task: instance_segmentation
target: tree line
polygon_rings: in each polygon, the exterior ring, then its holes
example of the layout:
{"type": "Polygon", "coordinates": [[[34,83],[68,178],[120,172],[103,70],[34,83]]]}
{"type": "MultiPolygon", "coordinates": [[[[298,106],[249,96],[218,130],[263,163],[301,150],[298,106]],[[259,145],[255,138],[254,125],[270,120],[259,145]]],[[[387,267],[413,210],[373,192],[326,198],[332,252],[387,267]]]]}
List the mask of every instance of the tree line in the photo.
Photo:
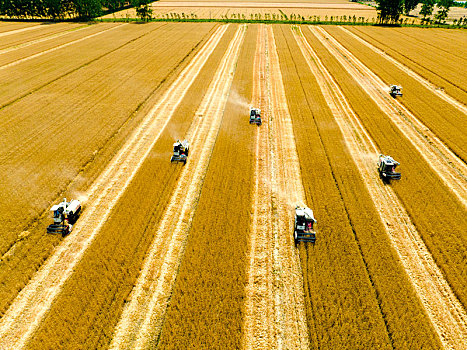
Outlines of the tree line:
{"type": "Polygon", "coordinates": [[[420,13],[423,22],[431,22],[431,16],[433,13],[435,5],[437,6],[438,10],[434,17],[435,23],[445,23],[449,10],[454,4],[454,0],[380,0],[376,0],[379,19],[380,24],[398,23],[402,14],[408,15],[413,10],[421,3],[422,7],[420,13]]]}
{"type": "Polygon", "coordinates": [[[90,19],[98,17],[102,15],[106,12],[113,12],[126,6],[136,7],[137,9],[142,7],[155,0],[0,0],[0,15],[3,15],[14,18],[40,18],[58,20],[73,18],[82,19],[90,19]]]}

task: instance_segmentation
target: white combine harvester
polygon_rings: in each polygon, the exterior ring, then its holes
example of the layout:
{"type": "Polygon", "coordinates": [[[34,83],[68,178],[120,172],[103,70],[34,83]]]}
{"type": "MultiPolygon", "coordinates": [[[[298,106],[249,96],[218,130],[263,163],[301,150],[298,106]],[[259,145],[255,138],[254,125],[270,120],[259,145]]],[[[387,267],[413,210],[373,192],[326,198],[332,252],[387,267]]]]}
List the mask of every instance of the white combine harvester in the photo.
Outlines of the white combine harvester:
{"type": "Polygon", "coordinates": [[[311,209],[305,206],[296,206],[295,211],[294,237],[295,244],[297,245],[299,241],[310,242],[315,243],[316,239],[316,233],[313,227],[313,225],[317,222],[311,209]]]}
{"type": "Polygon", "coordinates": [[[380,177],[383,181],[383,182],[388,183],[392,180],[397,180],[401,179],[401,174],[397,172],[395,172],[395,169],[400,163],[394,160],[391,156],[385,155],[380,154],[379,156],[377,166],[378,164],[378,170],[380,177]]]}
{"type": "Polygon", "coordinates": [[[397,85],[390,85],[390,95],[394,98],[396,98],[398,96],[402,96],[402,87],[397,85]]]}
{"type": "Polygon", "coordinates": [[[249,123],[258,125],[258,126],[262,124],[261,115],[261,110],[258,108],[256,108],[250,107],[250,116],[249,123]]]}
{"type": "Polygon", "coordinates": [[[184,166],[186,163],[189,152],[189,144],[187,140],[182,140],[184,141],[177,140],[173,145],[173,154],[171,158],[171,162],[183,162],[184,166]]]}
{"type": "Polygon", "coordinates": [[[53,214],[54,223],[48,226],[47,231],[49,233],[59,233],[63,235],[69,234],[72,230],[73,225],[77,220],[80,214],[81,210],[81,204],[79,200],[72,200],[68,203],[65,197],[62,203],[53,206],[50,210],[53,214]]]}

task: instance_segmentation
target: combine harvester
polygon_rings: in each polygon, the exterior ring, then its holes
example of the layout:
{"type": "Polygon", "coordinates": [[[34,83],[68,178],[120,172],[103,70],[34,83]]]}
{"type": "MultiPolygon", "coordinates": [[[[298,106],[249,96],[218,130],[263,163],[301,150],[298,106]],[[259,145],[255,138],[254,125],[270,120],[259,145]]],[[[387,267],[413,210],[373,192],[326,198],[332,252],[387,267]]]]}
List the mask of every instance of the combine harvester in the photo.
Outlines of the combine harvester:
{"type": "Polygon", "coordinates": [[[81,204],[79,200],[72,200],[68,203],[65,197],[62,203],[52,206],[51,210],[53,214],[54,223],[48,226],[47,231],[49,233],[59,233],[64,236],[70,233],[72,230],[73,225],[77,220],[81,212],[81,204]]]}
{"type": "Polygon", "coordinates": [[[401,173],[395,172],[395,169],[400,163],[394,160],[392,157],[385,155],[380,154],[379,157],[377,165],[378,165],[378,170],[380,177],[383,181],[383,182],[388,183],[392,180],[397,180],[401,179],[401,173]]]}
{"type": "Polygon", "coordinates": [[[258,108],[256,108],[250,107],[250,116],[249,123],[251,124],[255,124],[259,126],[262,124],[261,115],[261,110],[258,108]]]}
{"type": "Polygon", "coordinates": [[[402,88],[401,86],[395,85],[390,85],[390,95],[394,98],[398,97],[396,96],[401,96],[402,98],[402,91],[401,93],[402,88]]]}
{"type": "Polygon", "coordinates": [[[295,245],[297,245],[299,241],[310,242],[315,243],[316,239],[316,233],[313,227],[314,223],[317,222],[311,209],[307,207],[296,206],[295,211],[294,237],[295,245]]]}
{"type": "Polygon", "coordinates": [[[173,154],[171,158],[171,162],[183,162],[184,166],[186,163],[189,152],[189,144],[187,140],[182,140],[184,141],[177,140],[173,145],[173,154]]]}

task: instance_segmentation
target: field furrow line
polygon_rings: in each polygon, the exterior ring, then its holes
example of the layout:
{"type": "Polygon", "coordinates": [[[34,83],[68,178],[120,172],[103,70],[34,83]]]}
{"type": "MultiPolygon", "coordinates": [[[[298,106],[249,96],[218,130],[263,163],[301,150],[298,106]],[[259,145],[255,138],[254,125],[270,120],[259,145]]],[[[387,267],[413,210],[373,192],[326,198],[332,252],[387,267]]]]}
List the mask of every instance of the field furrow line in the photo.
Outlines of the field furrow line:
{"type": "Polygon", "coordinates": [[[246,349],[269,349],[274,348],[275,336],[274,327],[273,262],[273,243],[271,237],[272,209],[271,196],[271,183],[269,133],[269,117],[270,111],[267,99],[266,64],[266,43],[265,25],[260,25],[258,31],[253,72],[252,106],[261,109],[263,117],[263,124],[257,128],[256,135],[255,185],[253,195],[253,201],[250,242],[250,257],[248,271],[248,284],[246,288],[245,319],[243,346],[246,349]]]}
{"type": "Polygon", "coordinates": [[[4,65],[0,66],[0,70],[12,67],[24,62],[58,50],[69,46],[86,40],[100,35],[116,29],[128,24],[129,23],[124,23],[118,25],[111,28],[106,29],[97,33],[91,34],[82,38],[74,40],[70,42],[51,48],[41,52],[39,52],[30,56],[25,57],[4,65]]]}
{"type": "Polygon", "coordinates": [[[257,149],[252,225],[252,234],[250,246],[250,263],[248,271],[248,279],[243,346],[247,349],[287,349],[291,348],[308,349],[309,345],[301,268],[299,259],[293,240],[292,214],[293,204],[305,203],[305,195],[300,174],[300,169],[291,120],[287,105],[272,27],[261,25],[259,29],[253,79],[253,103],[262,108],[263,124],[257,129],[257,149]]]}
{"type": "Polygon", "coordinates": [[[194,215],[204,179],[223,116],[233,78],[240,49],[245,33],[245,26],[240,26],[229,46],[215,75],[196,113],[195,121],[188,132],[187,138],[191,143],[189,160],[180,175],[180,180],[170,201],[141,270],[141,273],[130,296],[130,301],[125,307],[114,337],[110,346],[111,349],[141,349],[148,348],[158,337],[161,331],[166,311],[175,281],[192,221],[194,215]]]}
{"type": "Polygon", "coordinates": [[[37,29],[42,28],[40,25],[37,25],[29,27],[13,30],[9,31],[0,33],[0,37],[2,37],[6,36],[23,32],[37,29]]]}
{"type": "Polygon", "coordinates": [[[220,26],[185,68],[174,82],[131,135],[126,143],[87,192],[85,202],[86,208],[71,234],[60,244],[27,285],[19,294],[0,321],[0,337],[2,341],[2,348],[9,349],[22,349],[39,324],[75,267],[109,216],[112,210],[167,125],[180,102],[226,31],[226,26],[220,26]]]}
{"type": "Polygon", "coordinates": [[[54,39],[79,31],[93,27],[89,25],[85,25],[80,27],[76,28],[69,29],[65,31],[47,36],[45,37],[33,40],[20,44],[9,47],[2,49],[0,49],[0,55],[33,45],[53,39],[54,39]]]}
{"type": "Polygon", "coordinates": [[[462,204],[467,208],[467,165],[458,157],[437,137],[407,109],[399,102],[389,96],[386,85],[369,69],[351,53],[346,49],[336,40],[320,27],[317,28],[309,27],[310,30],[320,41],[336,58],[348,72],[350,72],[355,80],[377,104],[382,111],[388,115],[396,126],[403,132],[449,189],[453,192],[462,204]]]}
{"type": "Polygon", "coordinates": [[[382,50],[376,47],[367,41],[342,26],[337,26],[342,30],[366,46],[386,59],[408,75],[413,78],[435,94],[439,97],[453,106],[465,114],[467,114],[467,106],[463,103],[457,100],[430,82],[408,67],[395,59],[386,53],[382,50]]]}
{"type": "Polygon", "coordinates": [[[443,344],[446,349],[462,349],[467,338],[467,316],[463,307],[455,295],[436,264],[399,199],[390,186],[386,186],[380,181],[375,168],[375,160],[378,154],[377,147],[353,110],[337,83],[323,64],[315,52],[300,32],[294,35],[311,70],[315,76],[323,94],[342,132],[347,146],[357,166],[360,170],[365,183],[393,245],[396,250],[421,301],[443,344]]]}

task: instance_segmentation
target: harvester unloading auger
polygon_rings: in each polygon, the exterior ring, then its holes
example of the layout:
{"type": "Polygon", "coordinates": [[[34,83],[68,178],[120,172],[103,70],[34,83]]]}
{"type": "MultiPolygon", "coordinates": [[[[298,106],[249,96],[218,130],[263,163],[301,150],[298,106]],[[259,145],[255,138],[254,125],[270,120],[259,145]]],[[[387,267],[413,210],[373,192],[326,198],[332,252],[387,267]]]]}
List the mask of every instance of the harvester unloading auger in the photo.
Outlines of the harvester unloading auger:
{"type": "Polygon", "coordinates": [[[294,240],[296,245],[297,245],[299,241],[310,242],[315,243],[316,239],[316,232],[312,226],[317,222],[311,209],[305,206],[296,206],[295,211],[294,236],[294,240]]]}
{"type": "Polygon", "coordinates": [[[397,180],[401,179],[401,173],[395,172],[395,169],[400,163],[394,160],[391,156],[385,155],[380,154],[378,160],[378,171],[381,178],[384,182],[389,183],[390,180],[397,180]]]}
{"type": "Polygon", "coordinates": [[[171,158],[171,162],[183,162],[184,166],[186,163],[189,152],[189,144],[187,140],[182,140],[184,141],[177,140],[173,145],[173,154],[171,158]]]}
{"type": "Polygon", "coordinates": [[[54,206],[50,209],[53,214],[54,223],[48,226],[47,231],[49,233],[58,233],[64,235],[69,234],[72,230],[73,225],[77,220],[81,212],[81,204],[79,200],[72,200],[68,203],[65,197],[62,202],[54,206]]]}

